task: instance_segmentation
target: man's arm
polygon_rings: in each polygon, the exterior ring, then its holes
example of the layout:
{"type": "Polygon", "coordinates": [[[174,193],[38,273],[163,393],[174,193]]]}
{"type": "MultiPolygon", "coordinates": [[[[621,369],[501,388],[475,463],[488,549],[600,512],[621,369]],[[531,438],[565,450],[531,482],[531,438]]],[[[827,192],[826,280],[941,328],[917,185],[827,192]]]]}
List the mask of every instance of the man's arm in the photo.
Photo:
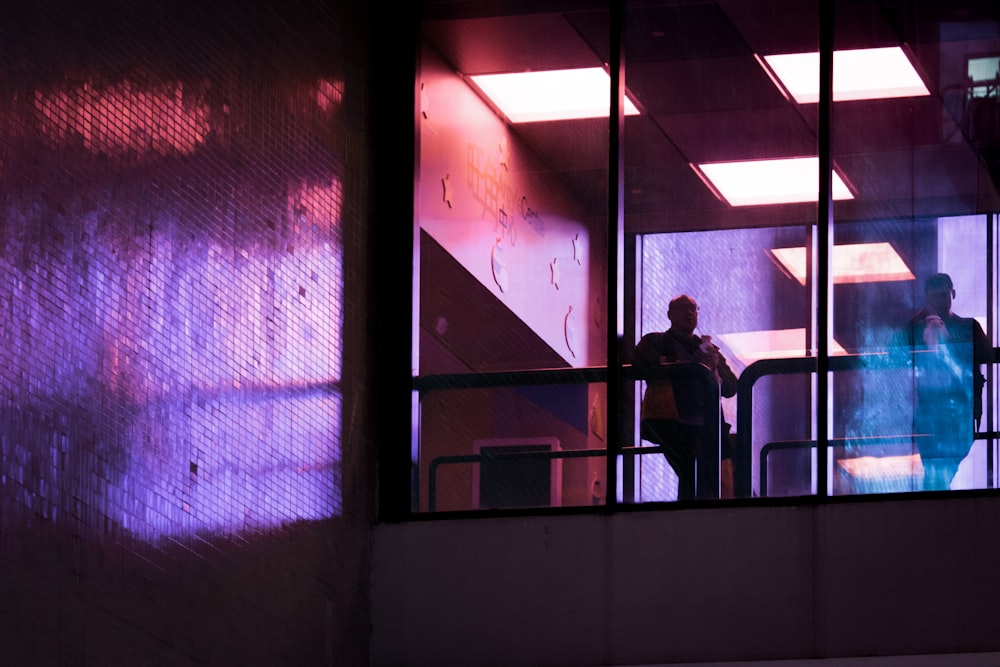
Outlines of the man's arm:
{"type": "Polygon", "coordinates": [[[720,380],[720,391],[722,396],[728,398],[733,396],[737,393],[738,385],[738,378],[729,366],[723,356],[719,353],[718,362],[716,370],[720,380]]]}
{"type": "Polygon", "coordinates": [[[636,346],[631,356],[631,363],[635,366],[654,366],[660,364],[663,353],[660,348],[659,341],[661,334],[651,333],[642,337],[636,346]]]}

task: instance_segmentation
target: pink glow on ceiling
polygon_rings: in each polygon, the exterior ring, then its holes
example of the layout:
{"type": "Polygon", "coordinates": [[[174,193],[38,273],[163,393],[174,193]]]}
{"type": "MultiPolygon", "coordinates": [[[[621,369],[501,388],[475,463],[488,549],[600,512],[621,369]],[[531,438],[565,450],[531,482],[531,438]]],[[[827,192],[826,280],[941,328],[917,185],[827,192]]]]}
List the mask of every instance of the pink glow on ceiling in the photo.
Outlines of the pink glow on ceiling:
{"type": "MultiPolygon", "coordinates": [[[[697,164],[692,167],[720,199],[732,206],[747,206],[777,204],[818,202],[819,185],[819,161],[817,157],[794,157],[786,158],[697,164]]],[[[833,173],[832,186],[833,199],[838,200],[854,199],[852,194],[835,168],[833,173]]]]}
{"type": "MultiPolygon", "coordinates": [[[[832,276],[834,284],[881,282],[911,280],[915,278],[904,261],[890,244],[886,242],[847,244],[834,246],[832,252],[832,276]]],[[[807,267],[806,247],[775,248],[770,251],[783,269],[802,285],[806,285],[807,267]]]]}
{"type": "MultiPolygon", "coordinates": [[[[609,113],[610,77],[602,67],[590,68],[478,75],[469,76],[474,83],[512,123],[607,117],[609,113]]],[[[636,115],[640,112],[626,94],[625,101],[625,115],[636,115]]]]}
{"type": "MultiPolygon", "coordinates": [[[[907,56],[900,47],[887,47],[839,51],[834,52],[833,71],[833,101],[843,101],[921,96],[930,95],[928,90],[907,56]]],[[[801,104],[816,103],[819,99],[819,54],[814,52],[763,56],[766,66],[779,88],[801,104]]]]}
{"type": "MultiPolygon", "coordinates": [[[[794,328],[791,329],[755,331],[720,334],[716,336],[745,366],[762,359],[793,358],[806,356],[807,350],[806,328],[794,328]]],[[[831,346],[831,354],[838,355],[846,354],[846,349],[834,340],[831,346]]]]}
{"type": "Polygon", "coordinates": [[[74,136],[82,137],[84,147],[92,153],[117,157],[129,154],[143,155],[149,153],[188,155],[205,142],[209,129],[209,109],[202,96],[179,82],[160,86],[146,87],[124,81],[107,87],[95,87],[89,84],[47,93],[35,91],[35,105],[42,133],[58,144],[64,144],[74,136]]]}

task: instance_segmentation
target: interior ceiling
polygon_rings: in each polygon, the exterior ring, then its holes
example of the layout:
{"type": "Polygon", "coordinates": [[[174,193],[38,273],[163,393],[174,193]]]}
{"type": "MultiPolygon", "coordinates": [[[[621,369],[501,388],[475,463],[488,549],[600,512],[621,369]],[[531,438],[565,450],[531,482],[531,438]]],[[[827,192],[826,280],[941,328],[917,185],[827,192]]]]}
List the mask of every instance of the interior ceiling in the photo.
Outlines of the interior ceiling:
{"type": "MultiPolygon", "coordinates": [[[[760,67],[755,55],[817,51],[819,39],[819,3],[802,0],[719,0],[715,2],[630,2],[625,13],[625,86],[643,113],[626,119],[624,146],[625,169],[624,206],[626,231],[638,233],[799,224],[816,219],[816,205],[808,204],[733,208],[716,198],[689,166],[693,162],[817,154],[817,105],[799,105],[786,99],[760,67]]],[[[1000,117],[995,117],[991,131],[972,130],[963,122],[965,57],[1000,53],[1000,3],[991,1],[909,2],[902,0],[839,0],[833,29],[836,49],[904,45],[932,94],[928,97],[834,103],[832,118],[833,162],[852,187],[856,199],[834,204],[838,220],[863,220],[963,214],[996,210],[1000,166],[991,163],[1000,138],[1000,117]]],[[[591,2],[537,2],[526,13],[498,13],[498,5],[515,4],[523,12],[525,3],[454,1],[425,2],[424,35],[462,75],[592,66],[609,62],[609,15],[591,2]]],[[[607,119],[523,123],[512,127],[573,190],[589,211],[607,211],[608,123],[607,119]]]]}

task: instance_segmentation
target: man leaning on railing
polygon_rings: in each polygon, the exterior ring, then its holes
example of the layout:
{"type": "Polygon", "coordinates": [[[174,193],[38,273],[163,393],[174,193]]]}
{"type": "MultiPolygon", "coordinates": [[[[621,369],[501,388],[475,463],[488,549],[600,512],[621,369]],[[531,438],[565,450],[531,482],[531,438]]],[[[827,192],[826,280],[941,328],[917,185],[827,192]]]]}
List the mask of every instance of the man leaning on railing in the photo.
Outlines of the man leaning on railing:
{"type": "MultiPolygon", "coordinates": [[[[708,456],[713,444],[709,440],[716,431],[706,421],[707,409],[718,410],[718,405],[706,405],[706,391],[692,384],[697,381],[693,374],[677,374],[667,379],[649,380],[641,407],[640,435],[643,439],[663,447],[664,455],[678,477],[678,500],[713,497],[718,493],[708,489],[696,489],[696,470],[698,465],[718,465],[718,456],[708,456]]],[[[735,396],[737,389],[737,377],[709,336],[701,336],[694,333],[698,325],[699,308],[694,299],[685,294],[672,299],[667,312],[671,325],[668,331],[649,333],[641,338],[632,354],[632,364],[640,370],[675,362],[693,362],[704,365],[714,376],[723,397],[735,396]]],[[[720,422],[722,438],[727,438],[730,425],[720,422]]]]}

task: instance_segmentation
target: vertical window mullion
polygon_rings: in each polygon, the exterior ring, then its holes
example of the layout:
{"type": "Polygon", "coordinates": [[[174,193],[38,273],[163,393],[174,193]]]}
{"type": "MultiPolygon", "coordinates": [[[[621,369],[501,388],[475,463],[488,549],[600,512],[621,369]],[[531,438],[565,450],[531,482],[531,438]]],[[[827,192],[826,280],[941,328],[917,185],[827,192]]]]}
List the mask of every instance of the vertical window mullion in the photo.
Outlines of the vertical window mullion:
{"type": "Polygon", "coordinates": [[[819,29],[820,53],[818,126],[819,188],[817,224],[817,302],[817,370],[817,495],[821,498],[828,496],[829,424],[830,393],[829,388],[829,368],[831,313],[831,272],[830,268],[833,225],[832,188],[831,114],[833,74],[833,38],[834,0],[821,0],[819,29]]]}
{"type": "Polygon", "coordinates": [[[621,443],[626,442],[624,430],[627,426],[621,416],[622,385],[621,352],[624,319],[622,286],[624,274],[623,260],[624,226],[622,209],[624,192],[623,176],[624,88],[624,61],[622,33],[624,29],[624,0],[611,0],[609,9],[610,17],[609,23],[610,53],[609,72],[611,81],[609,119],[608,259],[614,262],[613,270],[608,271],[607,357],[608,366],[607,389],[607,434],[615,439],[607,444],[607,468],[608,492],[606,498],[606,508],[614,508],[617,504],[618,475],[617,461],[621,443]]]}

